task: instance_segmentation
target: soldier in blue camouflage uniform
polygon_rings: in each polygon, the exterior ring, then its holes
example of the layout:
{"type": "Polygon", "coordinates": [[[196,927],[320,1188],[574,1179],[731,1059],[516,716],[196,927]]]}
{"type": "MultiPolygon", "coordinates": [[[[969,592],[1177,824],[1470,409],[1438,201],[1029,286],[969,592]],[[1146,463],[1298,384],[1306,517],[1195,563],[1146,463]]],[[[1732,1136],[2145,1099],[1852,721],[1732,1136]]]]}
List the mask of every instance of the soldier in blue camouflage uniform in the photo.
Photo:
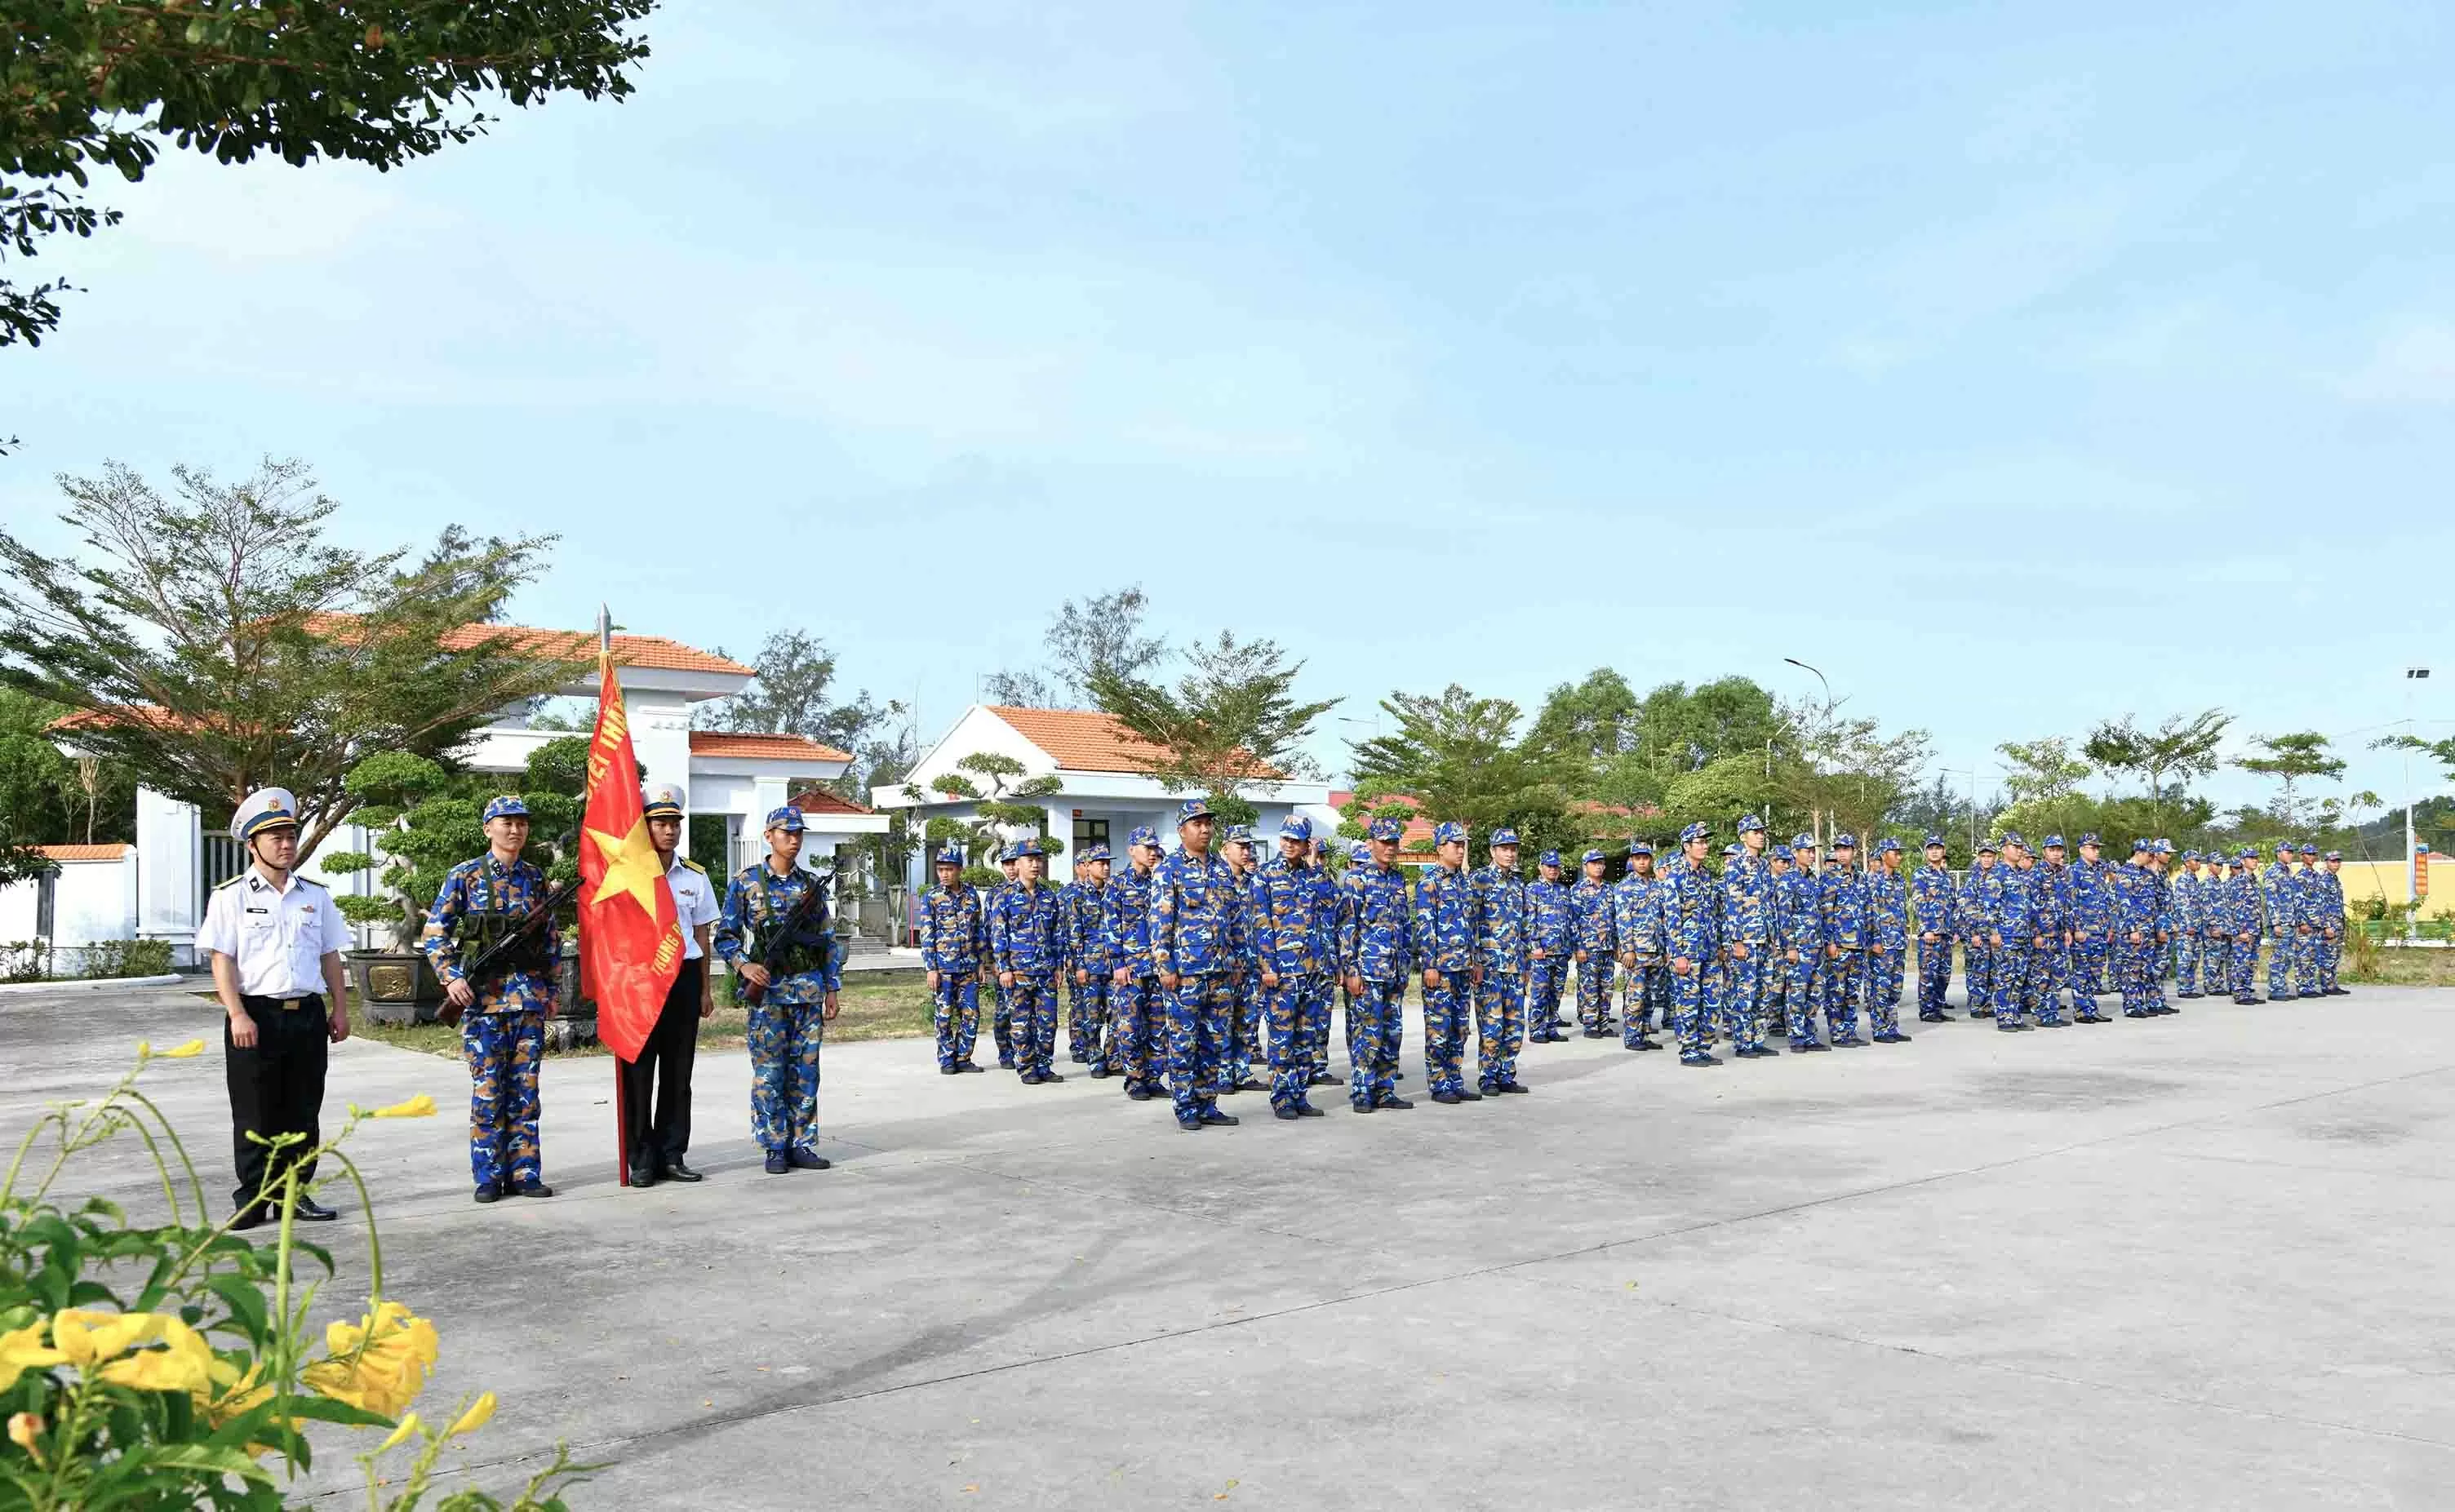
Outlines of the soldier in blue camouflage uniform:
{"type": "Polygon", "coordinates": [[[1075,857],[1075,879],[1060,890],[1066,928],[1070,1006],[1068,1017],[1069,1059],[1091,1066],[1095,1079],[1104,1073],[1106,1058],[1106,1040],[1116,958],[1109,946],[1106,926],[1108,878],[1112,859],[1106,845],[1093,843],[1075,857]]]}
{"type": "Polygon", "coordinates": [[[459,1013],[464,1054],[472,1075],[470,1157],[477,1201],[489,1202],[510,1194],[546,1199],[554,1194],[541,1176],[538,1079],[546,1020],[555,1009],[556,988],[552,973],[516,968],[485,982],[470,979],[462,968],[485,944],[515,928],[550,892],[541,869],[523,857],[530,818],[521,798],[506,796],[491,799],[482,814],[490,852],[449,870],[431,908],[418,944],[459,1013]]]}
{"type": "Polygon", "coordinates": [[[1872,932],[1870,890],[1866,877],[1856,866],[1855,837],[1846,832],[1834,836],[1829,860],[1819,879],[1818,906],[1821,918],[1824,955],[1819,973],[1829,1045],[1836,1047],[1863,1047],[1869,1042],[1858,1035],[1858,1018],[1866,988],[1866,954],[1872,932]]]}
{"type": "Polygon", "coordinates": [[[2047,837],[2045,873],[2059,925],[2059,944],[2054,951],[2055,972],[2049,1000],[2059,1006],[2059,989],[2069,989],[2075,1023],[2103,1023],[2112,1021],[2098,1012],[2082,950],[2091,939],[2101,943],[2107,933],[2102,893],[2086,862],[2070,862],[2063,837],[2059,835],[2047,837]]]}
{"type": "Polygon", "coordinates": [[[1917,929],[1917,1018],[1928,1023],[1947,1020],[1953,944],[1958,926],[1958,894],[1948,866],[1947,847],[1941,835],[1928,834],[1923,840],[1924,862],[1908,879],[1908,893],[1917,929]]]}
{"type": "Polygon", "coordinates": [[[2233,875],[2228,878],[2225,893],[2225,926],[2227,933],[2227,990],[2237,1004],[2254,1005],[2261,1000],[2256,994],[2257,965],[2263,911],[2262,892],[2252,849],[2245,847],[2236,856],[2233,875]]]}
{"type": "MultiPolygon", "coordinates": [[[[1599,850],[1589,850],[1581,857],[1581,877],[1567,893],[1570,920],[1569,948],[1576,972],[1576,1017],[1582,1032],[1591,1035],[1595,1024],[1609,1019],[1616,941],[1614,930],[1613,888],[1605,880],[1606,856],[1599,850]]],[[[1553,1043],[1566,1038],[1554,1029],[1545,1029],[1533,1037],[1553,1043]]]]}
{"type": "MultiPolygon", "coordinates": [[[[1328,943],[1327,977],[1319,1013],[1309,1019],[1311,1041],[1307,1057],[1309,1086],[1337,1086],[1340,1080],[1329,1069],[1330,1030],[1330,983],[1338,982],[1341,977],[1337,958],[1337,939],[1346,897],[1329,864],[1331,837],[1315,835],[1310,845],[1309,869],[1317,884],[1312,896],[1317,926],[1328,943]]],[[[1369,849],[1360,844],[1355,847],[1369,860],[1369,849]]]]}
{"type": "Polygon", "coordinates": [[[1761,1013],[1768,1037],[1775,1028],[1786,1027],[1789,969],[1787,951],[1789,938],[1787,880],[1794,873],[1791,848],[1785,842],[1769,843],[1764,854],[1768,868],[1767,903],[1768,936],[1763,971],[1761,1013]]]}
{"type": "MultiPolygon", "coordinates": [[[[1648,1052],[1661,1048],[1650,1034],[1657,1026],[1668,1027],[1672,993],[1662,919],[1662,879],[1654,874],[1654,855],[1648,841],[1632,840],[1626,877],[1613,889],[1611,928],[1622,975],[1622,1038],[1625,1048],[1648,1052]]],[[[1589,1034],[1593,1038],[1607,1038],[1612,1030],[1608,993],[1608,965],[1599,974],[1605,1000],[1589,1034]]]]}
{"type": "Polygon", "coordinates": [[[1012,1014],[1012,1037],[1023,1085],[1060,1083],[1065,1079],[1052,1069],[1057,1017],[1057,983],[1069,965],[1070,935],[1067,904],[1057,890],[1045,884],[1045,850],[1038,838],[1027,838],[1017,845],[1018,877],[1013,885],[1002,891],[990,909],[989,931],[997,979],[1012,1014]]]}
{"type": "Polygon", "coordinates": [[[1456,821],[1444,821],[1435,828],[1435,865],[1424,869],[1417,885],[1413,916],[1413,955],[1424,987],[1425,1060],[1428,1091],[1434,1101],[1449,1104],[1480,1099],[1480,1093],[1470,1093],[1463,1080],[1463,1058],[1471,1001],[1473,957],[1472,913],[1464,863],[1468,841],[1466,826],[1456,821]]]}
{"type": "Polygon", "coordinates": [[[2299,885],[2291,864],[2295,851],[2289,842],[2279,842],[2274,858],[2261,877],[2265,929],[2270,944],[2267,971],[2267,998],[2274,1002],[2292,999],[2291,970],[2301,924],[2299,885]]]}
{"type": "Polygon", "coordinates": [[[2130,858],[2114,870],[2114,895],[2116,906],[2115,969],[2124,1018],[2144,1018],[2157,1016],[2149,980],[2154,968],[2159,900],[2155,878],[2148,863],[2154,848],[2147,839],[2134,839],[2130,858]]]}
{"type": "Polygon", "coordinates": [[[1669,958],[1672,1026],[1678,1039],[1683,1066],[1713,1066],[1722,1062],[1710,1053],[1710,978],[1720,950],[1718,935],[1723,908],[1718,881],[1705,866],[1711,830],[1702,823],[1691,823],[1680,833],[1682,854],[1658,883],[1660,949],[1669,958]]]}
{"type": "Polygon", "coordinates": [[[1246,950],[1243,929],[1248,907],[1243,882],[1226,861],[1209,852],[1214,819],[1205,799],[1191,798],[1180,805],[1178,830],[1181,848],[1162,860],[1149,881],[1149,950],[1163,991],[1168,995],[1169,1080],[1179,1128],[1195,1133],[1205,1126],[1232,1126],[1239,1120],[1218,1110],[1215,1092],[1246,950]]]}
{"type": "Polygon", "coordinates": [[[1350,1103],[1358,1113],[1413,1106],[1394,1092],[1394,1076],[1403,1038],[1403,1010],[1406,980],[1412,968],[1412,924],[1408,882],[1394,863],[1403,826],[1386,816],[1370,821],[1368,856],[1351,864],[1340,884],[1344,895],[1339,917],[1338,960],[1348,993],[1347,1034],[1351,1066],[1350,1103]]]}
{"type": "MultiPolygon", "coordinates": [[[[992,1037],[998,1051],[1000,1070],[1017,1070],[1017,1058],[1014,1043],[1011,1004],[997,979],[993,961],[985,949],[982,962],[983,989],[991,1000],[992,1037]]],[[[1019,874],[1019,847],[1011,842],[1002,847],[997,859],[1004,879],[991,888],[984,899],[984,919],[993,918],[999,899],[1016,883],[1019,874]]]]}
{"type": "Polygon", "coordinates": [[[2229,868],[2230,857],[2221,850],[2202,852],[2203,870],[2198,883],[2198,948],[2201,963],[2201,992],[2209,998],[2230,997],[2231,911],[2232,882],[2229,868]]]}
{"type": "Polygon", "coordinates": [[[1867,958],[1867,999],[1873,1041],[1879,1043],[1906,1043],[1911,1038],[1899,1029],[1897,1010],[1902,995],[1905,966],[1910,945],[1909,893],[1900,869],[1902,850],[1898,840],[1888,837],[1876,845],[1877,869],[1868,876],[1870,936],[1867,958]]]}
{"type": "Polygon", "coordinates": [[[751,1122],[770,1175],[795,1169],[827,1169],[830,1162],[816,1153],[823,1025],[837,1017],[843,946],[829,931],[819,941],[786,946],[772,975],[764,963],[775,935],[808,890],[826,886],[825,878],[797,865],[804,826],[801,811],[789,805],[770,811],[764,831],[771,854],[732,877],[713,942],[717,954],[735,972],[737,1001],[745,986],[764,988],[761,1001],[748,1010],[747,1039],[752,1068],[751,1122]]]}
{"type": "Polygon", "coordinates": [[[1308,1099],[1316,1064],[1310,1058],[1327,1034],[1316,1035],[1315,1021],[1326,1025],[1329,1011],[1329,984],[1334,959],[1334,913],[1320,906],[1322,894],[1335,892],[1327,875],[1309,864],[1311,831],[1309,819],[1299,814],[1283,821],[1277,837],[1278,855],[1258,870],[1256,902],[1250,917],[1255,938],[1252,952],[1269,1022],[1268,1046],[1272,1113],[1286,1120],[1321,1116],[1308,1099]]]}
{"type": "Polygon", "coordinates": [[[1533,916],[1533,931],[1530,958],[1529,1001],[1525,1015],[1532,1041],[1548,1042],[1559,1040],[1559,1008],[1574,946],[1575,911],[1569,889],[1563,885],[1561,858],[1557,851],[1545,850],[1538,858],[1538,879],[1527,888],[1533,916]]]}
{"type": "Polygon", "coordinates": [[[1265,1034],[1265,1004],[1257,955],[1254,911],[1261,905],[1258,859],[1252,831],[1248,825],[1233,824],[1226,830],[1220,852],[1239,880],[1238,899],[1245,916],[1241,932],[1246,943],[1221,1070],[1218,1092],[1224,1094],[1268,1089],[1254,1078],[1255,1066],[1268,1064],[1268,1049],[1265,1034]]]}
{"type": "Polygon", "coordinates": [[[1124,1078],[1126,1095],[1143,1102],[1156,1095],[1166,1056],[1167,1009],[1150,946],[1148,907],[1151,879],[1161,857],[1156,830],[1142,825],[1129,832],[1127,864],[1123,874],[1113,876],[1107,889],[1107,949],[1117,963],[1112,978],[1107,1074],[1124,1078]]]}
{"type": "Polygon", "coordinates": [[[987,948],[983,901],[979,893],[962,880],[964,852],[949,846],[935,858],[936,887],[923,897],[919,911],[920,946],[934,1004],[938,1066],[943,1075],[982,1071],[971,1059],[978,1028],[979,965],[987,948]]]}
{"type": "Polygon", "coordinates": [[[2328,897],[2319,866],[2318,846],[2304,842],[2298,850],[2301,867],[2296,877],[2296,932],[2293,951],[2297,994],[2300,998],[2314,998],[2323,996],[2320,988],[2320,956],[2323,933],[2330,917],[2341,917],[2341,913],[2331,916],[2325,913],[2328,897]]]}
{"type": "Polygon", "coordinates": [[[1789,1048],[1799,1053],[1821,1053],[1830,1048],[1817,1038],[1816,1019],[1821,1008],[1825,953],[1822,878],[1815,836],[1804,833],[1795,837],[1786,849],[1792,869],[1777,880],[1777,915],[1781,921],[1779,961],[1782,978],[1780,997],[1784,1006],[1789,1048]]]}
{"type": "Polygon", "coordinates": [[[2039,1027],[2064,1027],[2072,1021],[2061,1017],[2061,992],[2067,981],[2072,930],[2072,909],[2065,841],[2060,835],[2048,835],[2042,845],[2043,857],[2033,865],[2038,909],[2036,920],[2036,958],[2033,962],[2030,1008],[2037,1016],[2039,1027]]]}
{"type": "Polygon", "coordinates": [[[2186,850],[2180,856],[2183,871],[2172,880],[2173,941],[2178,998],[2188,999],[2200,998],[2205,933],[2201,894],[2204,880],[2201,868],[2202,857],[2197,850],[2186,850]]]}
{"type": "Polygon", "coordinates": [[[2108,990],[2107,973],[2112,953],[2116,910],[2110,865],[2102,858],[2100,839],[2095,833],[2083,834],[2068,880],[2072,939],[2067,977],[2080,1022],[2101,1023],[2113,1021],[2099,1010],[2095,999],[2108,990]]]}
{"type": "Polygon", "coordinates": [[[2023,837],[2008,831],[2000,839],[2001,858],[1996,870],[1997,898],[1990,937],[2000,939],[1994,991],[1998,1029],[2024,1030],[2030,1027],[2023,1017],[2034,1005],[2034,974],[2039,965],[2038,944],[2041,908],[2037,879],[2023,837]]]}
{"type": "Polygon", "coordinates": [[[2345,929],[2349,927],[2341,877],[2343,858],[2340,852],[2325,852],[2315,897],[2315,906],[2322,930],[2317,956],[2319,987],[2323,997],[2350,995],[2338,981],[2345,929]]]}
{"type": "Polygon", "coordinates": [[[1526,1093],[1514,1071],[1526,1032],[1525,1017],[1533,947],[1534,913],[1530,888],[1515,869],[1520,844],[1514,830],[1505,827],[1494,830],[1488,846],[1489,863],[1469,877],[1470,926],[1474,949],[1471,973],[1477,1040],[1477,1089],[1485,1096],[1526,1093]]]}
{"type": "Polygon", "coordinates": [[[2001,947],[1996,920],[2000,886],[1998,843],[1990,838],[1979,843],[1960,888],[1958,910],[1967,988],[1967,1018],[1977,1019],[1995,1016],[2001,947]]]}
{"type": "Polygon", "coordinates": [[[1708,993],[1717,1010],[1716,1023],[1732,1037],[1734,1058],[1757,1058],[1780,1054],[1763,1042],[1763,1004],[1772,934],[1771,867],[1763,853],[1767,836],[1762,819],[1753,814],[1740,819],[1740,841],[1726,850],[1720,887],[1718,993],[1708,993]]]}

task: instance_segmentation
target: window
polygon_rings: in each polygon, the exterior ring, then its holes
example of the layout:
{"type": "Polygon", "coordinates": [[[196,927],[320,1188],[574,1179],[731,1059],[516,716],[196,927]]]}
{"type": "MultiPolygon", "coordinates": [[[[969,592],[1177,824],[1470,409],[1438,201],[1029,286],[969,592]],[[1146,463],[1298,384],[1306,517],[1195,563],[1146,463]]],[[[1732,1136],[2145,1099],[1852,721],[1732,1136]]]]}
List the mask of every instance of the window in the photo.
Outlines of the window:
{"type": "Polygon", "coordinates": [[[1073,823],[1073,832],[1070,854],[1078,857],[1088,846],[1095,844],[1105,846],[1109,843],[1109,821],[1104,818],[1098,819],[1076,818],[1073,823]]]}

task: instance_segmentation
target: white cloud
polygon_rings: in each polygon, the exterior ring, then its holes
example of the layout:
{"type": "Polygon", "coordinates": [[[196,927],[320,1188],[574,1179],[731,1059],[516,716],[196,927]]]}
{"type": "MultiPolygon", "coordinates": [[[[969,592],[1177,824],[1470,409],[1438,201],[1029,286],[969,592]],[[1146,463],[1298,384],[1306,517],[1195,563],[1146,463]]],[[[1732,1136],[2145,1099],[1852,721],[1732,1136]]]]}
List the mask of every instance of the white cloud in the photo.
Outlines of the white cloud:
{"type": "Polygon", "coordinates": [[[2337,380],[2337,390],[2349,398],[2366,403],[2400,405],[2455,404],[2455,321],[2426,316],[2407,317],[2380,337],[2365,364],[2337,380]]]}

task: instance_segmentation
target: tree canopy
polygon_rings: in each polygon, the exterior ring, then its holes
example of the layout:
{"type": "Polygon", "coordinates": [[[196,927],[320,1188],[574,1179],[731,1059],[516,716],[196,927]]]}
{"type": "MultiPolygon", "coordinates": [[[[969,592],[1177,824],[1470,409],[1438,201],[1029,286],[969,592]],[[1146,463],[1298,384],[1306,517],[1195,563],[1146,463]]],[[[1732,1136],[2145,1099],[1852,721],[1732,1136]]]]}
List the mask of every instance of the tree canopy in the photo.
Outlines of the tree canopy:
{"type": "Polygon", "coordinates": [[[1257,812],[1245,794],[1281,779],[1310,775],[1316,767],[1301,749],[1318,718],[1339,700],[1298,700],[1292,689],[1304,667],[1268,638],[1241,639],[1223,630],[1214,641],[1194,643],[1183,653],[1190,670],[1170,689],[1106,667],[1093,671],[1090,689],[1100,708],[1164,753],[1153,773],[1168,791],[1203,793],[1226,823],[1252,821],[1257,812]]]}

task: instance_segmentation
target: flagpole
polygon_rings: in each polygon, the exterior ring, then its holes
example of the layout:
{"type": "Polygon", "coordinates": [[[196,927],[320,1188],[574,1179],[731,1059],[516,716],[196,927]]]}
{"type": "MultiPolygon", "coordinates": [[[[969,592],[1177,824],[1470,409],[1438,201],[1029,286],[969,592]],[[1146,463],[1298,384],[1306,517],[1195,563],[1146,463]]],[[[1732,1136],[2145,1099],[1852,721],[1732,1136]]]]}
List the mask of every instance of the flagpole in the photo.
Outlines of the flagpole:
{"type": "MultiPolygon", "coordinates": [[[[624,1095],[624,1061],[617,1052],[612,1058],[616,1063],[615,1116],[618,1143],[617,1159],[618,1185],[626,1188],[630,1185],[629,1175],[630,1170],[626,1100],[624,1095]]],[[[602,715],[604,675],[610,665],[610,609],[601,601],[598,624],[599,646],[600,719],[602,715]]],[[[586,910],[580,910],[583,929],[586,910]]]]}

